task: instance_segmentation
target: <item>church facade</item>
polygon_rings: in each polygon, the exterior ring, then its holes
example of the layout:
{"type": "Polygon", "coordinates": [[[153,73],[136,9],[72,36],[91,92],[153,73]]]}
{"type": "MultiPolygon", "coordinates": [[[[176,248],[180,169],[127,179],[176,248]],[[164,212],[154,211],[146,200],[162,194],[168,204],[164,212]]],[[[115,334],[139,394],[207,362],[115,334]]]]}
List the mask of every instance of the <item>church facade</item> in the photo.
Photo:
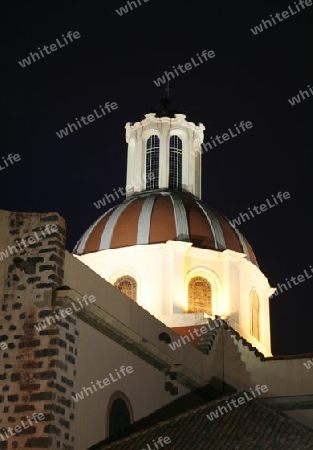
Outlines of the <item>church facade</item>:
{"type": "Polygon", "coordinates": [[[0,243],[0,299],[1,303],[0,370],[0,449],[39,449],[85,450],[109,437],[120,436],[127,427],[187,396],[199,400],[199,390],[206,390],[206,400],[220,397],[232,391],[252,393],[256,386],[263,386],[262,399],[272,408],[282,411],[313,429],[313,384],[311,372],[304,367],[307,356],[274,358],[271,353],[270,336],[269,298],[275,291],[261,270],[249,243],[225,216],[201,200],[201,157],[204,126],[187,121],[185,115],[168,110],[166,104],[163,110],[147,114],[142,121],[125,125],[128,148],[126,200],[106,212],[82,235],[72,254],[65,250],[66,226],[64,219],[54,213],[19,213],[0,211],[1,226],[0,243]],[[136,179],[144,181],[134,190],[136,179]]]}

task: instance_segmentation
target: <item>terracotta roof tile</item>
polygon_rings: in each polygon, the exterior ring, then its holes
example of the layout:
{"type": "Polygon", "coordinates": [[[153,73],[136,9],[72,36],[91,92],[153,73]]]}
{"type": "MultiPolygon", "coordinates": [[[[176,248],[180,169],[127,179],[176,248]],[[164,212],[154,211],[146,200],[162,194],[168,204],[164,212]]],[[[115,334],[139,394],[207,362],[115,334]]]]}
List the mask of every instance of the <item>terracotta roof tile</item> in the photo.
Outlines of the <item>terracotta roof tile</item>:
{"type": "Polygon", "coordinates": [[[282,413],[275,411],[266,405],[259,399],[248,400],[243,404],[232,410],[210,421],[206,416],[219,410],[217,408],[227,405],[227,401],[243,396],[243,392],[237,394],[217,400],[211,402],[161,423],[151,428],[135,433],[128,438],[105,445],[93,446],[93,450],[130,450],[149,449],[148,445],[154,450],[153,440],[157,441],[158,437],[167,436],[171,439],[171,443],[158,448],[172,450],[223,450],[309,450],[313,449],[313,431],[282,413]]]}

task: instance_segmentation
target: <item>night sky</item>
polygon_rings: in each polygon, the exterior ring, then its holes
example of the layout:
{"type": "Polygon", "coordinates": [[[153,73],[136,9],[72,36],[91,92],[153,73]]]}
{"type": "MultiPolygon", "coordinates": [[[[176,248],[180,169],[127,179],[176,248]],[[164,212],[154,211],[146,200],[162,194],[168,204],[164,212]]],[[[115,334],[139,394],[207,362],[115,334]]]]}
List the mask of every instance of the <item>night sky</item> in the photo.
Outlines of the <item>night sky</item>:
{"type": "MultiPolygon", "coordinates": [[[[290,193],[290,198],[238,226],[253,247],[260,267],[273,286],[300,275],[313,264],[312,227],[312,170],[313,66],[312,62],[313,22],[313,4],[298,12],[293,0],[258,2],[217,2],[170,0],[141,0],[142,5],[120,16],[116,10],[125,5],[127,0],[85,2],[14,2],[8,24],[6,52],[2,56],[4,75],[1,88],[3,113],[11,125],[2,127],[1,169],[0,173],[1,209],[25,212],[57,212],[66,219],[68,230],[67,250],[71,251],[82,234],[107,208],[97,209],[93,203],[126,184],[126,160],[125,123],[141,120],[147,112],[159,109],[165,86],[157,87],[153,81],[171,69],[189,62],[204,50],[213,50],[216,56],[171,80],[171,107],[187,115],[188,120],[206,125],[204,143],[244,121],[252,121],[252,128],[204,153],[202,158],[203,174],[202,199],[232,219],[254,207],[265,203],[280,191],[290,193]],[[82,116],[87,116],[107,102],[116,102],[119,108],[60,139],[55,133],[82,116]],[[288,10],[289,5],[293,14],[256,35],[250,30],[266,19],[288,10]],[[63,47],[54,50],[23,68],[19,63],[32,53],[56,43],[57,38],[63,47]],[[293,106],[287,101],[300,91],[308,90],[309,95],[293,106]],[[10,153],[19,154],[21,159],[5,167],[4,159],[10,153]],[[80,37],[65,45],[63,38],[69,31],[78,32],[80,37]]],[[[272,335],[272,349],[275,354],[291,354],[313,352],[312,326],[313,320],[312,277],[271,299],[272,335]]]]}

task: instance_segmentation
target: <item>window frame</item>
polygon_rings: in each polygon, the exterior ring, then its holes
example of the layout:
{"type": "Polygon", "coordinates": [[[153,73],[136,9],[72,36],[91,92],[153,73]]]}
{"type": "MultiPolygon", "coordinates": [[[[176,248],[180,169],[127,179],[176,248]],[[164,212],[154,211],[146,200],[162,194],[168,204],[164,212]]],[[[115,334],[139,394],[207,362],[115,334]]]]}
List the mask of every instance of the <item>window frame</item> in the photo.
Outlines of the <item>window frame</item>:
{"type": "Polygon", "coordinates": [[[151,134],[146,140],[145,153],[145,160],[146,190],[151,190],[159,188],[159,183],[160,161],[160,140],[159,136],[155,134],[151,134]],[[149,175],[153,174],[153,177],[149,176],[149,175]]]}
{"type": "Polygon", "coordinates": [[[181,137],[176,134],[170,135],[169,144],[169,189],[182,190],[182,173],[183,153],[182,155],[183,147],[183,141],[181,137]]]}
{"type": "Polygon", "coordinates": [[[130,424],[132,425],[134,422],[134,413],[132,405],[129,399],[125,393],[121,391],[116,391],[114,392],[113,392],[109,399],[106,410],[105,421],[105,430],[106,438],[110,437],[110,417],[111,411],[115,401],[119,399],[124,401],[128,410],[130,417],[130,424]]]}
{"type": "Polygon", "coordinates": [[[260,302],[259,297],[257,291],[253,289],[250,294],[250,321],[251,335],[260,342],[260,302]]]}
{"type": "MultiPolygon", "coordinates": [[[[188,313],[205,313],[212,316],[213,298],[213,291],[211,282],[205,277],[200,275],[193,275],[188,282],[188,287],[187,291],[188,299],[187,297],[188,305],[188,313]],[[191,288],[195,288],[195,286],[190,286],[194,283],[199,282],[199,281],[203,282],[205,288],[209,289],[208,297],[209,298],[205,300],[207,304],[200,306],[195,305],[195,299],[191,299],[191,295],[195,296],[197,294],[189,292],[191,288]]],[[[202,298],[200,301],[201,302],[202,298]]]]}
{"type": "Polygon", "coordinates": [[[114,281],[113,286],[122,292],[135,302],[137,302],[138,284],[135,278],[128,274],[124,274],[126,275],[122,275],[119,277],[114,281]],[[118,284],[119,284],[126,281],[129,281],[131,285],[130,288],[130,294],[132,295],[129,295],[121,289],[119,288],[118,284]]]}

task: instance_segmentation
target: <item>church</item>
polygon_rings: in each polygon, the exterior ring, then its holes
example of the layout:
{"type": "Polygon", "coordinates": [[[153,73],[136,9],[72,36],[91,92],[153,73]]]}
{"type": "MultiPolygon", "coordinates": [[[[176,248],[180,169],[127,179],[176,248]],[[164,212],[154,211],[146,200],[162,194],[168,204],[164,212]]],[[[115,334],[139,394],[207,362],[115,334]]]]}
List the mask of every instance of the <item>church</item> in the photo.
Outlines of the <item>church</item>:
{"type": "Polygon", "coordinates": [[[59,214],[0,211],[0,294],[1,304],[0,333],[0,449],[102,450],[109,449],[205,449],[209,448],[313,450],[313,372],[304,365],[313,355],[272,356],[269,299],[276,292],[259,266],[249,242],[223,214],[201,200],[202,152],[205,126],[187,120],[186,115],[169,109],[169,101],[165,99],[161,110],[150,112],[137,122],[126,124],[127,160],[126,197],[123,202],[107,210],[82,235],[72,253],[66,251],[66,222],[59,214]]]}

